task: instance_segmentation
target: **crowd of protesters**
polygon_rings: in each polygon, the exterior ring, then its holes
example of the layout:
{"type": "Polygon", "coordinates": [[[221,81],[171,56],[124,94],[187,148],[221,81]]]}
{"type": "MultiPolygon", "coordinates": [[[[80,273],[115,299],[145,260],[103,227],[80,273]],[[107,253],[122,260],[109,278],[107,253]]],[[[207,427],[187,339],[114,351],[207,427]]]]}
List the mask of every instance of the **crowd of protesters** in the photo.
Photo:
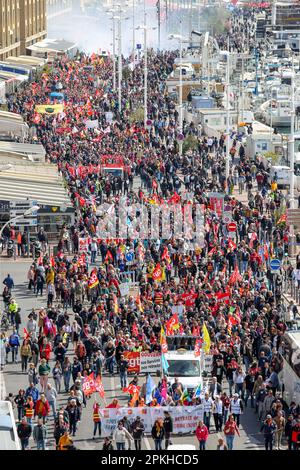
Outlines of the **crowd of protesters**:
{"type": "MultiPolygon", "coordinates": [[[[208,389],[200,396],[188,393],[177,380],[172,386],[165,374],[147,406],[187,406],[203,403],[204,416],[197,426],[196,435],[200,449],[204,449],[212,427],[226,436],[217,443],[220,450],[233,448],[234,436],[239,435],[240,417],[248,403],[257,412],[260,432],[264,433],[266,449],[271,449],[276,436],[276,448],[280,448],[285,434],[289,449],[299,448],[300,419],[299,404],[292,403],[287,411],[284,407],[278,376],[282,366],[279,355],[283,347],[282,337],[288,326],[293,326],[297,311],[289,318],[282,298],[283,270],[275,278],[270,269],[270,259],[274,256],[282,261],[289,277],[293,270],[288,261],[288,230],[282,212],[286,204],[285,197],[257,157],[246,158],[244,147],[237,135],[232,135],[230,178],[225,177],[225,136],[204,137],[193,124],[184,123],[184,136],[193,135],[197,140],[197,148],[180,156],[178,138],[178,113],[174,102],[166,93],[165,80],[173,69],[177,51],[155,53],[149,50],[148,95],[148,116],[152,124],[146,128],[134,114],[142,102],[143,63],[139,64],[123,81],[121,110],[111,82],[112,64],[110,59],[81,53],[73,60],[63,57],[55,61],[38,82],[29,83],[9,100],[9,109],[23,115],[37,139],[45,147],[48,160],[57,165],[76,209],[75,225],[62,228],[57,256],[50,257],[42,252],[33,262],[27,273],[28,287],[36,296],[46,294],[47,306],[29,314],[23,336],[19,331],[18,309],[13,298],[13,283],[6,277],[3,297],[14,330],[11,335],[2,332],[1,347],[5,349],[4,361],[17,361],[20,355],[22,372],[28,374],[28,381],[13,399],[18,413],[18,431],[24,450],[32,433],[38,449],[44,449],[47,436],[46,418],[52,413],[55,422],[54,433],[57,449],[73,448],[72,436],[76,434],[87,399],[82,391],[83,379],[93,373],[97,376],[119,374],[122,388],[128,388],[126,351],[161,352],[162,332],[172,316],[172,306],[182,306],[177,334],[188,337],[200,337],[206,325],[210,339],[210,352],[213,356],[212,379],[208,389]],[[129,206],[136,202],[150,207],[169,203],[199,205],[204,209],[204,243],[193,247],[175,234],[157,239],[130,237],[112,239],[101,236],[110,222],[97,208],[102,204],[116,205],[121,200],[129,206]],[[64,111],[55,116],[35,113],[35,105],[50,103],[49,93],[58,90],[64,94],[64,111]],[[231,239],[221,213],[211,200],[209,192],[223,193],[226,208],[237,225],[236,235],[231,239]],[[103,156],[113,162],[118,158],[123,168],[122,175],[103,174],[100,163],[103,156]],[[121,295],[125,277],[139,284],[139,295],[121,295]],[[57,395],[66,393],[66,407],[57,408],[57,395]],[[245,191],[246,184],[248,203],[241,202],[237,194],[245,191]],[[88,128],[87,122],[98,120],[97,128],[88,128]],[[80,240],[87,241],[85,250],[81,249],[80,240]],[[55,387],[49,383],[49,376],[53,377],[55,387]],[[35,416],[38,424],[32,429],[35,416]],[[69,351],[75,352],[71,361],[69,351]]],[[[127,440],[139,450],[144,430],[140,421],[129,425],[124,419],[114,432],[113,441],[106,437],[103,447],[123,449],[127,440]]],[[[167,415],[153,424],[152,435],[157,450],[170,444],[171,418],[167,415]]],[[[133,377],[129,385],[139,386],[138,396],[128,397],[129,406],[145,406],[146,388],[141,377],[133,377]]],[[[102,431],[98,403],[93,406],[94,436],[102,431]]],[[[128,226],[139,226],[141,214],[137,212],[130,214],[128,226]]],[[[238,37],[240,21],[233,19],[234,38],[238,37]]],[[[108,406],[118,407],[118,399],[108,406]]],[[[233,40],[232,48],[240,48],[233,40]]]]}

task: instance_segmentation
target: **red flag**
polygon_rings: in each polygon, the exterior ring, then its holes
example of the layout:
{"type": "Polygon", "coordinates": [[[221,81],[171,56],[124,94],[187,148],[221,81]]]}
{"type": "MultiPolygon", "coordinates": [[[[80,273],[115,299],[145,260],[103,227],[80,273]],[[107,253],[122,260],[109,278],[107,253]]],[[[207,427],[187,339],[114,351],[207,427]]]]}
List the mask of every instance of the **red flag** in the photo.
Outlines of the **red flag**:
{"type": "Polygon", "coordinates": [[[88,283],[88,287],[91,288],[97,287],[96,286],[100,283],[99,282],[97,275],[95,271],[93,271],[90,276],[88,283]]]}
{"type": "Polygon", "coordinates": [[[166,325],[167,331],[172,331],[172,332],[177,329],[179,329],[179,321],[177,313],[174,313],[170,319],[166,322],[166,325]]]}
{"type": "Polygon", "coordinates": [[[152,187],[153,189],[157,189],[158,185],[158,184],[155,179],[152,181],[152,187]]]}
{"type": "Polygon", "coordinates": [[[83,254],[79,256],[78,261],[78,265],[82,266],[85,265],[85,255],[83,252],[83,254]]]}
{"type": "Polygon", "coordinates": [[[178,192],[174,192],[173,196],[166,202],[169,204],[175,204],[179,202],[180,202],[181,198],[180,197],[177,193],[178,192]]]}
{"type": "Polygon", "coordinates": [[[127,388],[123,388],[122,391],[125,393],[130,393],[128,394],[133,395],[137,392],[139,392],[140,388],[139,386],[135,386],[134,384],[130,384],[127,388]]]}
{"type": "Polygon", "coordinates": [[[135,322],[134,322],[132,326],[132,335],[136,337],[137,335],[138,337],[139,332],[138,328],[135,322]]]}
{"type": "Polygon", "coordinates": [[[234,243],[232,239],[229,239],[228,242],[228,247],[232,250],[236,249],[237,245],[234,243]]]}
{"type": "Polygon", "coordinates": [[[194,352],[195,357],[199,357],[201,352],[202,342],[200,339],[197,339],[195,343],[195,347],[194,352]]]}
{"type": "Polygon", "coordinates": [[[195,305],[195,299],[196,299],[198,294],[197,293],[193,293],[189,294],[190,293],[186,293],[181,295],[181,299],[185,302],[185,304],[187,307],[195,305]]]}
{"type": "Polygon", "coordinates": [[[169,264],[170,262],[170,258],[168,250],[168,247],[165,247],[161,256],[161,260],[164,261],[162,260],[167,260],[169,264]]]}
{"type": "Polygon", "coordinates": [[[109,261],[113,261],[113,259],[114,259],[112,254],[110,250],[108,249],[106,254],[104,262],[107,263],[109,263],[109,261]]]}
{"type": "Polygon", "coordinates": [[[82,388],[83,392],[86,396],[89,395],[90,395],[96,391],[94,376],[94,373],[92,373],[88,376],[86,376],[83,382],[82,388]]]}
{"type": "Polygon", "coordinates": [[[24,326],[24,331],[23,329],[24,333],[24,339],[26,339],[30,338],[30,335],[26,328],[24,326]]]}
{"type": "Polygon", "coordinates": [[[253,244],[254,242],[257,238],[257,233],[253,232],[251,236],[251,237],[250,241],[249,246],[252,250],[253,247],[253,244]]]}
{"type": "Polygon", "coordinates": [[[50,266],[53,267],[55,266],[55,262],[53,256],[50,256],[50,266]]]}
{"type": "Polygon", "coordinates": [[[242,280],[242,277],[239,272],[238,268],[237,264],[234,270],[229,279],[228,283],[229,285],[233,285],[238,282],[242,280]]]}
{"type": "Polygon", "coordinates": [[[100,397],[104,399],[105,397],[104,387],[100,376],[98,375],[95,381],[94,382],[95,386],[95,390],[99,393],[100,397]]]}
{"type": "Polygon", "coordinates": [[[160,265],[160,263],[157,263],[155,268],[152,274],[154,282],[155,281],[161,281],[162,279],[162,273],[163,275],[162,269],[160,265]]]}

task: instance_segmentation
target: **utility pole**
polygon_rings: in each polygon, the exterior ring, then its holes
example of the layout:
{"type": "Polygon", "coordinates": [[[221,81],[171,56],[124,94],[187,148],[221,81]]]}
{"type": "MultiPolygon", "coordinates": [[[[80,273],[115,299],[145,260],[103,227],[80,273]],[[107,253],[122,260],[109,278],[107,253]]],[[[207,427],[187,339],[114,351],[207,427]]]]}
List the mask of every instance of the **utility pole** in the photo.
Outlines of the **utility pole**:
{"type": "Polygon", "coordinates": [[[157,12],[158,30],[158,52],[160,51],[161,47],[161,7],[160,0],[157,0],[156,6],[157,8],[157,12]]]}
{"type": "MultiPolygon", "coordinates": [[[[294,159],[295,155],[294,148],[294,141],[295,113],[295,82],[294,77],[295,79],[294,64],[294,58],[293,56],[292,67],[291,94],[291,126],[289,142],[290,167],[290,208],[294,209],[295,204],[294,195],[294,180],[295,182],[294,173],[294,159]]],[[[290,238],[290,255],[293,256],[296,254],[295,237],[293,223],[290,226],[289,240],[290,238]]]]}
{"type": "Polygon", "coordinates": [[[148,116],[147,99],[148,101],[147,84],[148,67],[147,62],[147,14],[145,9],[144,12],[144,127],[146,127],[148,116]]]}
{"type": "Polygon", "coordinates": [[[227,184],[227,180],[229,176],[229,172],[230,152],[229,146],[230,142],[230,125],[229,121],[230,117],[229,100],[229,94],[230,88],[229,90],[230,72],[230,62],[229,41],[229,37],[228,40],[227,62],[226,67],[226,173],[225,171],[226,179],[226,186],[227,184]]]}
{"type": "Polygon", "coordinates": [[[133,36],[132,40],[133,42],[132,46],[133,62],[133,72],[134,74],[135,62],[135,0],[131,0],[133,1],[133,21],[132,25],[133,31],[133,36]]]}
{"type": "Polygon", "coordinates": [[[121,113],[122,107],[122,101],[121,103],[122,97],[122,45],[121,36],[122,32],[121,27],[121,8],[119,8],[118,32],[118,109],[119,113],[121,113]]]}
{"type": "Polygon", "coordinates": [[[116,55],[115,44],[116,40],[115,29],[115,17],[114,14],[112,18],[113,24],[113,91],[117,90],[116,89],[116,55]]]}
{"type": "MultiPolygon", "coordinates": [[[[182,44],[183,38],[182,34],[183,30],[182,25],[182,20],[180,20],[180,64],[179,85],[179,130],[180,134],[183,134],[183,92],[182,94],[183,89],[182,70],[182,44]]],[[[179,146],[179,154],[182,155],[183,142],[180,139],[179,146]]]]}

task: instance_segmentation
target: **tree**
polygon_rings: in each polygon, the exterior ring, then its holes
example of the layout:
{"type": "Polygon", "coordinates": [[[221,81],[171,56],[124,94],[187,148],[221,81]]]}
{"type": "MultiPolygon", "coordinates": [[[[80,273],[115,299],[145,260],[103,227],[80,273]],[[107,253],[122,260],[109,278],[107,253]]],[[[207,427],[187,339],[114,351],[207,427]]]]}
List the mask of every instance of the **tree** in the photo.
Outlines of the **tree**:
{"type": "Polygon", "coordinates": [[[143,121],[144,119],[144,108],[142,107],[140,107],[135,110],[129,115],[129,121],[132,123],[138,121],[143,121]]]}
{"type": "Polygon", "coordinates": [[[270,159],[272,164],[273,165],[274,165],[279,162],[278,161],[280,157],[279,155],[274,152],[270,151],[266,151],[268,152],[264,152],[263,155],[267,160],[270,159]]]}
{"type": "Polygon", "coordinates": [[[132,72],[131,71],[129,68],[130,67],[125,67],[123,70],[122,77],[123,75],[123,79],[126,83],[130,77],[132,72]]]}
{"type": "Polygon", "coordinates": [[[198,141],[196,137],[192,135],[188,135],[183,142],[183,148],[182,146],[183,152],[184,154],[190,150],[196,150],[198,146],[198,141]]]}

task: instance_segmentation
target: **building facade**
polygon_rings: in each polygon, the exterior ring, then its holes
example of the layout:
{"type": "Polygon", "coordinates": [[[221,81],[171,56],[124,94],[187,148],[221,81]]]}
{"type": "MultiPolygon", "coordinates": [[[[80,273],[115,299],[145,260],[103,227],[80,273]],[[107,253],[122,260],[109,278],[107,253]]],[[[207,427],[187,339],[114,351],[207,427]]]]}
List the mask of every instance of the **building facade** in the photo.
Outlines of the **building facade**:
{"type": "Polygon", "coordinates": [[[47,33],[46,28],[46,0],[0,0],[0,61],[12,55],[17,56],[20,54],[26,54],[26,48],[30,45],[45,38],[47,33]]]}
{"type": "Polygon", "coordinates": [[[21,46],[20,25],[20,0],[0,0],[0,60],[12,55],[19,55],[21,46]]]}
{"type": "Polygon", "coordinates": [[[46,0],[19,0],[20,4],[20,20],[21,42],[21,54],[26,54],[26,48],[36,42],[40,41],[45,38],[47,34],[46,21],[46,0]]]}
{"type": "Polygon", "coordinates": [[[72,12],[73,0],[47,0],[47,21],[51,20],[54,18],[64,15],[69,14],[72,12]]]}

